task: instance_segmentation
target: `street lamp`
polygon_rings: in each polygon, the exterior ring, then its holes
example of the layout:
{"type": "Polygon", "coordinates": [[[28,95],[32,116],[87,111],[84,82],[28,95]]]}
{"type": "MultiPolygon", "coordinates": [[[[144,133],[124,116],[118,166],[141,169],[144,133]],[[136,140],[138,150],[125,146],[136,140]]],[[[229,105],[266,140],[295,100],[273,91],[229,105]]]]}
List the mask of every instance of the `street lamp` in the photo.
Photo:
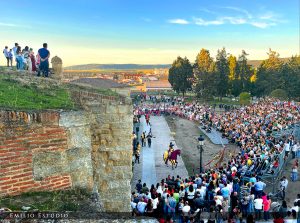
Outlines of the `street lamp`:
{"type": "Polygon", "coordinates": [[[202,135],[200,135],[200,137],[198,139],[198,144],[197,148],[199,149],[200,155],[200,166],[199,170],[200,168],[200,173],[202,173],[202,156],[204,143],[204,139],[202,135]]]}

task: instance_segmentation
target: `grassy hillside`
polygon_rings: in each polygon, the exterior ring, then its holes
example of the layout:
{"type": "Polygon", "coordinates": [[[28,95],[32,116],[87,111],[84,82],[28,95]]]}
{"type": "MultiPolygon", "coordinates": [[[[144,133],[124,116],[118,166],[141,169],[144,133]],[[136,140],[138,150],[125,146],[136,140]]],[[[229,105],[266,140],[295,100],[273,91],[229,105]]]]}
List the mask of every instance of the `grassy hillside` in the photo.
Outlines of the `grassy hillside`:
{"type": "Polygon", "coordinates": [[[119,96],[117,93],[109,89],[98,89],[81,86],[79,86],[72,84],[62,84],[52,79],[44,78],[38,78],[31,76],[24,76],[24,74],[20,73],[13,75],[4,74],[0,71],[0,108],[17,109],[34,110],[51,109],[55,109],[72,110],[77,108],[71,98],[70,94],[70,90],[79,90],[93,92],[98,93],[104,95],[115,96],[119,96]]]}
{"type": "Polygon", "coordinates": [[[54,86],[42,88],[34,83],[22,83],[16,80],[7,78],[4,76],[0,76],[0,107],[15,109],[13,108],[24,109],[74,109],[75,107],[70,97],[68,90],[60,86],[54,86]]]}

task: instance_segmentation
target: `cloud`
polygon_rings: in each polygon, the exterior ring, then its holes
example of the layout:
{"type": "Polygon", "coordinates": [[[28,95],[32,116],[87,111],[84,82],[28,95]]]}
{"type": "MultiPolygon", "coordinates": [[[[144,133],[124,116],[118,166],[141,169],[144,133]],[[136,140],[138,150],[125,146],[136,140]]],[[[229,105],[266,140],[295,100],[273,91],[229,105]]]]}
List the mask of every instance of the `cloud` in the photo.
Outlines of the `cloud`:
{"type": "Polygon", "coordinates": [[[17,27],[17,25],[15,24],[8,23],[4,23],[0,22],[0,26],[13,27],[17,27]]]}
{"type": "Polygon", "coordinates": [[[241,24],[245,24],[247,21],[245,19],[237,17],[221,17],[215,20],[205,20],[201,18],[194,18],[194,23],[197,25],[203,26],[214,25],[221,25],[227,23],[236,25],[241,24]]]}
{"type": "Polygon", "coordinates": [[[0,22],[0,28],[1,26],[4,27],[11,27],[26,28],[30,28],[32,27],[18,24],[8,23],[0,22]]]}
{"type": "Polygon", "coordinates": [[[199,11],[201,11],[212,14],[218,14],[214,11],[210,10],[206,8],[200,8],[199,11]]]}
{"type": "Polygon", "coordinates": [[[276,24],[277,23],[273,23],[261,22],[250,22],[251,25],[258,28],[262,28],[263,29],[271,26],[275,26],[276,24]]]}
{"type": "MultiPolygon", "coordinates": [[[[276,26],[277,24],[286,22],[280,18],[280,16],[270,11],[264,13],[260,15],[254,15],[244,9],[236,7],[228,6],[226,7],[220,7],[218,8],[229,9],[231,11],[239,12],[234,14],[219,16],[208,20],[202,17],[194,17],[191,21],[182,19],[176,19],[168,20],[169,23],[180,24],[193,24],[201,26],[220,25],[228,24],[235,25],[241,25],[246,24],[257,28],[264,29],[272,26],[276,26]]],[[[218,14],[206,8],[201,8],[198,10],[213,14],[218,14]]],[[[228,9],[227,11],[228,14],[228,9]]]]}
{"type": "Polygon", "coordinates": [[[185,25],[190,23],[186,20],[184,19],[172,19],[167,21],[169,22],[168,23],[176,24],[185,25]]]}
{"type": "Polygon", "coordinates": [[[253,18],[253,15],[247,11],[247,10],[236,7],[228,6],[227,7],[223,7],[221,8],[229,9],[235,11],[240,12],[246,15],[248,19],[249,17],[249,19],[253,18]]]}
{"type": "Polygon", "coordinates": [[[237,25],[239,24],[243,24],[247,23],[247,20],[243,18],[237,17],[222,17],[223,22],[224,21],[227,21],[231,24],[237,25]]]}
{"type": "Polygon", "coordinates": [[[203,26],[214,25],[220,25],[224,24],[224,22],[221,18],[221,20],[205,20],[201,18],[194,18],[194,23],[197,25],[203,26]]]}

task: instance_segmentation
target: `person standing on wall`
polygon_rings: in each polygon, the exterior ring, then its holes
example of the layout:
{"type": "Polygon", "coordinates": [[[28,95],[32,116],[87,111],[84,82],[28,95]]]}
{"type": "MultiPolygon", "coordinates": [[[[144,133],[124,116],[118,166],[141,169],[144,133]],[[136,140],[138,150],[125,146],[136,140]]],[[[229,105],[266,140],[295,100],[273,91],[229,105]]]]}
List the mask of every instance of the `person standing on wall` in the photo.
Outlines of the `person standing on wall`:
{"type": "MultiPolygon", "coordinates": [[[[17,58],[18,54],[17,50],[19,45],[17,44],[19,43],[15,43],[15,45],[12,49],[15,59],[16,63],[16,67],[17,65],[17,58]]],[[[17,68],[18,70],[18,67],[17,68]]]]}
{"type": "Polygon", "coordinates": [[[49,69],[49,62],[48,60],[50,56],[50,53],[48,49],[47,50],[48,46],[47,43],[44,43],[42,48],[38,50],[38,53],[40,57],[40,70],[45,77],[48,77],[49,69]]]}
{"type": "Polygon", "coordinates": [[[6,57],[7,63],[7,67],[9,67],[9,53],[8,46],[5,46],[4,50],[3,51],[4,56],[6,57]]]}
{"type": "Polygon", "coordinates": [[[12,66],[13,56],[12,49],[10,49],[8,53],[9,57],[9,61],[11,68],[12,66]]]}

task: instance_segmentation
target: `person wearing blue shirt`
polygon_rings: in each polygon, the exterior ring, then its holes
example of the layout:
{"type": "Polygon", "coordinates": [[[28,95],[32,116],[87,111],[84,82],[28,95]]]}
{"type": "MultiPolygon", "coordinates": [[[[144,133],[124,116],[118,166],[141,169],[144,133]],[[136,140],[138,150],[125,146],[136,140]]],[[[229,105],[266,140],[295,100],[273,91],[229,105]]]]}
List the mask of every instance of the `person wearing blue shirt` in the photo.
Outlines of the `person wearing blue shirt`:
{"type": "Polygon", "coordinates": [[[264,188],[266,187],[266,184],[263,182],[258,178],[258,180],[254,185],[255,191],[257,196],[261,196],[264,188]]]}
{"type": "Polygon", "coordinates": [[[223,188],[221,189],[221,193],[224,198],[229,198],[230,192],[229,188],[228,188],[226,183],[225,183],[223,188]]]}
{"type": "Polygon", "coordinates": [[[50,53],[48,49],[47,50],[48,46],[47,43],[44,43],[42,48],[38,50],[38,53],[40,57],[40,66],[39,68],[42,73],[45,77],[48,77],[49,69],[49,62],[48,60],[50,56],[50,53]]]}

